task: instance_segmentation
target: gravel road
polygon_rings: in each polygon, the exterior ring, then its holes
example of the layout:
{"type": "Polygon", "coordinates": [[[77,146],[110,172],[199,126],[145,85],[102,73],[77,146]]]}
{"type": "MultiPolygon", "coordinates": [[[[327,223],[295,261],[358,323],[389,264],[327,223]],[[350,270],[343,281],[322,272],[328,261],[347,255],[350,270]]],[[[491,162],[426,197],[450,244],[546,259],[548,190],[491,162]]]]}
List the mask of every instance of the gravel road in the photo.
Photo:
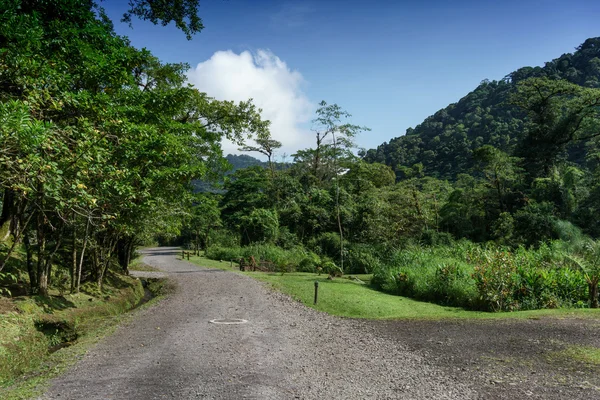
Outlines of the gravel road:
{"type": "Polygon", "coordinates": [[[360,321],[335,318],[308,308],[282,295],[269,290],[262,284],[248,277],[218,270],[202,268],[175,258],[176,248],[159,248],[145,251],[145,263],[167,273],[176,283],[178,288],[172,296],[153,307],[139,311],[134,318],[96,346],[65,375],[54,380],[49,390],[41,399],[365,399],[369,398],[428,399],[461,399],[480,398],[466,379],[449,373],[421,352],[410,349],[392,336],[379,334],[377,326],[360,321]],[[210,323],[215,319],[244,319],[247,323],[226,325],[210,323]]]}

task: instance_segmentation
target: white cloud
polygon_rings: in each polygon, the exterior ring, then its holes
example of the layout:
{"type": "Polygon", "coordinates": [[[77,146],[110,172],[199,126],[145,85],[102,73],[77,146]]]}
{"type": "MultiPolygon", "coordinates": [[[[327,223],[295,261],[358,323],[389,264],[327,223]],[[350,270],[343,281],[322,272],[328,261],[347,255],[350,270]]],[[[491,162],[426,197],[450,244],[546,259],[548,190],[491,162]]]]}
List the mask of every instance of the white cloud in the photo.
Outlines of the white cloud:
{"type": "MultiPolygon", "coordinates": [[[[201,91],[218,100],[244,101],[252,98],[255,104],[263,110],[262,117],[271,121],[271,136],[282,143],[283,147],[279,150],[278,155],[284,153],[291,154],[300,149],[312,146],[312,132],[301,126],[311,120],[314,107],[302,91],[304,79],[298,71],[291,70],[284,61],[268,50],[259,50],[253,54],[248,51],[237,54],[231,51],[218,51],[208,60],[199,64],[188,72],[188,80],[201,91]]],[[[231,143],[223,143],[224,153],[239,153],[236,146],[231,143]]]]}

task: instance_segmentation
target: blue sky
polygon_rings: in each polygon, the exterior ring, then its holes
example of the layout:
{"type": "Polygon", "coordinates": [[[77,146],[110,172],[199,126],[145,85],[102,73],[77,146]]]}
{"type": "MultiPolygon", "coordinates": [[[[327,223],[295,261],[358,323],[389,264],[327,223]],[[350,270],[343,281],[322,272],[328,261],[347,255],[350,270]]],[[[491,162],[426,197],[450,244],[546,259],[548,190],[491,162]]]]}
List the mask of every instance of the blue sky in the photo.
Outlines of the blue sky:
{"type": "Polygon", "coordinates": [[[298,149],[313,146],[313,140],[309,130],[312,113],[320,100],[337,103],[353,115],[352,122],[370,127],[372,131],[357,137],[359,147],[371,148],[400,135],[439,109],[458,100],[472,90],[484,79],[498,80],[519,67],[540,65],[567,52],[571,52],[588,37],[600,36],[600,2],[594,0],[414,1],[362,0],[281,1],[269,0],[201,0],[200,13],[206,28],[190,41],[172,26],[162,27],[134,20],[132,29],[118,22],[126,7],[126,0],[107,0],[101,3],[114,22],[117,33],[128,36],[135,47],[146,47],[165,62],[187,62],[192,66],[189,81],[216,98],[238,100],[252,96],[265,110],[266,116],[274,120],[272,136],[284,142],[284,150],[288,155],[298,149]]]}

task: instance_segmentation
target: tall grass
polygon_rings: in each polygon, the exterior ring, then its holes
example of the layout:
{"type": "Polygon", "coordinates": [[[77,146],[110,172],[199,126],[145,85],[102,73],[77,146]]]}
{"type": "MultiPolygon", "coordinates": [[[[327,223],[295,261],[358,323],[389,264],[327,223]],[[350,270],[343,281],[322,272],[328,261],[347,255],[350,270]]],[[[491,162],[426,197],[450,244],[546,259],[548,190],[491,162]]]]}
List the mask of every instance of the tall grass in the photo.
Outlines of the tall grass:
{"type": "MultiPolygon", "coordinates": [[[[445,245],[426,247],[415,244],[402,249],[379,253],[369,246],[352,244],[348,246],[344,273],[373,273],[372,284],[378,289],[388,293],[410,297],[415,299],[474,310],[502,311],[526,310],[565,307],[587,307],[589,289],[582,271],[573,267],[570,255],[579,252],[590,240],[568,224],[561,228],[562,236],[569,240],[558,240],[540,245],[537,249],[521,247],[513,249],[490,243],[478,244],[464,240],[445,245]]],[[[244,247],[226,247],[212,246],[207,249],[206,256],[211,259],[240,261],[239,258],[271,261],[281,271],[315,272],[319,266],[325,273],[325,266],[338,268],[327,255],[321,256],[300,246],[284,249],[274,245],[261,244],[244,247]]]]}
{"type": "Polygon", "coordinates": [[[505,311],[565,307],[582,307],[586,305],[588,290],[583,274],[569,265],[565,248],[570,246],[562,241],[557,241],[532,249],[518,248],[514,251],[494,245],[478,245],[467,242],[458,242],[454,246],[432,247],[410,247],[396,252],[374,271],[373,284],[384,291],[427,301],[473,309],[496,311],[505,311]]]}

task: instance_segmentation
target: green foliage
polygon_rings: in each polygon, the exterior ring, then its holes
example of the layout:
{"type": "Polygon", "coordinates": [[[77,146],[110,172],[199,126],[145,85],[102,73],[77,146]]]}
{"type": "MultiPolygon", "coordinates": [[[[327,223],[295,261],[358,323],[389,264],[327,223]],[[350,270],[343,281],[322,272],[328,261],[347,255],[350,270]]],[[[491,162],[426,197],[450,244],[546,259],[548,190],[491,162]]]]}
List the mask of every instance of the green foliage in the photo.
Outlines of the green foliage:
{"type": "MultiPolygon", "coordinates": [[[[92,1],[8,1],[0,14],[0,149],[0,194],[2,198],[2,226],[9,225],[14,244],[28,238],[28,257],[37,263],[30,271],[32,289],[46,295],[52,263],[68,259],[63,253],[81,255],[80,262],[69,269],[73,284],[79,263],[86,271],[81,276],[94,278],[100,287],[116,252],[122,268],[126,268],[136,245],[158,236],[167,241],[179,235],[187,219],[194,228],[196,246],[208,239],[210,229],[215,228],[209,221],[219,223],[217,203],[192,198],[189,190],[191,180],[212,177],[224,168],[220,145],[222,137],[239,144],[247,137],[268,138],[269,123],[260,119],[260,111],[250,102],[218,101],[188,85],[185,76],[188,65],[162,63],[147,50],[133,48],[128,39],[117,35],[109,18],[92,1]],[[194,202],[197,208],[189,216],[188,209],[194,202]]],[[[203,28],[197,13],[198,2],[190,0],[171,4],[138,0],[130,2],[127,15],[165,24],[173,22],[189,36],[203,28]]],[[[1,254],[0,271],[4,268],[14,246],[1,254]]]]}
{"type": "Polygon", "coordinates": [[[318,272],[320,267],[322,271],[322,261],[320,257],[314,253],[309,252],[305,257],[301,259],[297,267],[297,272],[309,272],[313,273],[318,272]]]}
{"type": "Polygon", "coordinates": [[[341,242],[339,234],[334,232],[326,232],[310,240],[308,244],[308,248],[317,253],[323,256],[325,256],[331,259],[339,259],[340,255],[340,250],[341,242]]]}
{"type": "Polygon", "coordinates": [[[514,253],[494,247],[478,246],[465,242],[460,242],[451,247],[435,247],[431,248],[411,247],[395,253],[376,268],[372,282],[377,287],[388,292],[427,301],[463,307],[469,309],[495,311],[508,311],[577,306],[587,299],[588,291],[585,275],[569,266],[569,258],[564,254],[564,242],[553,242],[549,244],[543,244],[537,249],[518,248],[514,253]]]}
{"type": "Polygon", "coordinates": [[[242,239],[242,244],[246,245],[254,243],[266,243],[273,242],[278,237],[279,227],[278,215],[275,211],[264,209],[253,209],[248,216],[241,217],[240,222],[240,231],[242,239]]]}
{"type": "Polygon", "coordinates": [[[375,249],[368,245],[354,244],[348,246],[346,253],[345,264],[346,274],[369,274],[378,268],[380,261],[376,254],[375,249]]]}
{"type": "Polygon", "coordinates": [[[155,24],[161,23],[164,27],[172,22],[175,22],[176,27],[184,32],[189,41],[195,33],[199,33],[204,27],[201,19],[198,14],[199,0],[185,0],[173,2],[158,2],[150,0],[129,0],[129,8],[127,12],[123,14],[122,22],[128,22],[131,26],[131,17],[134,16],[143,20],[147,20],[155,24]]]}
{"type": "Polygon", "coordinates": [[[287,271],[304,270],[307,272],[314,272],[321,263],[321,258],[316,254],[301,247],[294,247],[290,249],[284,249],[272,244],[254,244],[254,245],[239,247],[226,247],[212,246],[207,249],[205,253],[206,257],[213,260],[238,261],[242,258],[249,261],[252,256],[258,264],[261,260],[273,263],[278,269],[287,271]]]}
{"type": "Polygon", "coordinates": [[[213,260],[238,261],[242,258],[242,253],[240,247],[222,247],[217,245],[213,245],[208,247],[205,251],[206,257],[213,260]]]}
{"type": "Polygon", "coordinates": [[[468,308],[473,307],[476,302],[473,281],[469,278],[473,267],[456,257],[451,247],[426,248],[412,247],[394,253],[389,260],[374,271],[373,284],[385,291],[422,300],[460,306],[468,308]]]}
{"type": "Polygon", "coordinates": [[[340,267],[335,264],[334,262],[330,261],[325,261],[322,266],[322,272],[327,274],[333,277],[339,277],[343,275],[343,272],[340,267]]]}
{"type": "Polygon", "coordinates": [[[491,311],[511,311],[516,309],[518,304],[515,295],[520,288],[520,283],[518,278],[517,269],[513,259],[510,254],[503,252],[497,252],[489,256],[486,260],[475,266],[473,276],[479,296],[482,302],[488,306],[491,311]]]}
{"type": "Polygon", "coordinates": [[[515,233],[520,238],[519,242],[526,246],[537,245],[544,241],[558,238],[558,234],[555,229],[556,223],[556,219],[553,214],[555,209],[552,204],[547,202],[541,203],[531,203],[515,213],[514,218],[514,225],[515,233]]]}

